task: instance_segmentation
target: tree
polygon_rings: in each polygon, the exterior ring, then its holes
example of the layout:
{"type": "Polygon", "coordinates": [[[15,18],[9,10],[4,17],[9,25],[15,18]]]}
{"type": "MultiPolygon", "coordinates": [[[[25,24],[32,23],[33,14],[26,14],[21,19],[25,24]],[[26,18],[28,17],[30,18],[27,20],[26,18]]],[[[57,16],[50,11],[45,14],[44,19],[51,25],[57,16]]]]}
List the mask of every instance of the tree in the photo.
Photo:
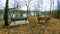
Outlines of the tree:
{"type": "Polygon", "coordinates": [[[16,13],[16,19],[18,16],[19,11],[18,13],[19,7],[19,3],[15,0],[14,1],[14,9],[18,11],[16,11],[17,15],[16,13]]]}
{"type": "Polygon", "coordinates": [[[29,7],[32,0],[25,0],[25,4],[27,8],[27,18],[29,14],[29,7]]]}
{"type": "MultiPolygon", "coordinates": [[[[34,11],[35,10],[34,12],[34,16],[37,16],[39,15],[39,9],[37,8],[39,8],[37,4],[36,3],[35,7],[34,11]],[[37,15],[35,15],[35,14],[36,14],[37,15]]],[[[40,5],[39,4],[39,6],[40,6],[40,5]]]]}
{"type": "MultiPolygon", "coordinates": [[[[16,14],[16,18],[17,18],[21,15],[19,9],[21,8],[20,1],[16,0],[14,0],[13,8],[9,8],[14,11],[11,12],[16,14]]],[[[12,13],[12,16],[10,15],[12,18],[13,14],[12,13]]]]}
{"type": "Polygon", "coordinates": [[[50,10],[49,15],[51,18],[51,14],[52,10],[51,11],[52,5],[52,0],[50,0],[51,5],[50,3],[50,10]]]}
{"type": "Polygon", "coordinates": [[[50,4],[51,2],[50,6],[50,10],[49,15],[52,17],[54,17],[54,0],[50,0],[50,4]],[[53,7],[53,11],[52,9],[53,7]]]}
{"type": "Polygon", "coordinates": [[[5,11],[4,16],[5,24],[3,25],[8,26],[9,26],[8,21],[8,1],[10,0],[6,0],[5,11]]]}
{"type": "Polygon", "coordinates": [[[22,1],[16,0],[14,0],[14,9],[18,11],[16,11],[17,15],[16,13],[16,18],[17,18],[21,16],[22,18],[22,14],[21,11],[18,10],[21,8],[21,4],[23,4],[22,1]]]}
{"type": "Polygon", "coordinates": [[[60,12],[60,7],[59,0],[58,1],[58,7],[57,18],[59,18],[60,12]]]}
{"type": "Polygon", "coordinates": [[[34,8],[35,12],[33,13],[37,15],[35,16],[40,16],[43,6],[43,1],[42,0],[38,0],[35,5],[34,8]]]}

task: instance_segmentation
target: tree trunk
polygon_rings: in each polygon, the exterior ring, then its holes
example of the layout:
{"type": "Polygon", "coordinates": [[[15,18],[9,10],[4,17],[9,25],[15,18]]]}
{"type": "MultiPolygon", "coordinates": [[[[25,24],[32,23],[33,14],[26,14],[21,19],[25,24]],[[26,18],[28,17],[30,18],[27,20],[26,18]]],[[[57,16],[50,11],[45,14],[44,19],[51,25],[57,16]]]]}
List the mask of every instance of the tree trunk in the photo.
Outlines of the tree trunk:
{"type": "Polygon", "coordinates": [[[3,25],[8,26],[9,26],[8,21],[8,1],[10,0],[6,0],[5,12],[4,15],[5,24],[3,25]]]}
{"type": "Polygon", "coordinates": [[[60,10],[59,0],[58,1],[58,7],[57,18],[59,18],[59,17],[60,12],[59,14],[60,10]]]}
{"type": "Polygon", "coordinates": [[[29,14],[28,13],[28,5],[27,8],[27,19],[29,14]]]}

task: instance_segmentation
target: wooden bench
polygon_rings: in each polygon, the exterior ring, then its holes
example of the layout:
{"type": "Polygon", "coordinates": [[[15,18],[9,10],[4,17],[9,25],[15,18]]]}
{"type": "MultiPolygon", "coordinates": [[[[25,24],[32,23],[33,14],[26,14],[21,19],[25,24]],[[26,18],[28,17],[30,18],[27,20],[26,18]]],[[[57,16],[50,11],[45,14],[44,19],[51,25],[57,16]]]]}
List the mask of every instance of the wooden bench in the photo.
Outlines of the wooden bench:
{"type": "Polygon", "coordinates": [[[41,19],[43,21],[44,19],[45,23],[49,22],[47,21],[51,19],[47,17],[37,17],[38,22],[40,23],[41,19]]]}

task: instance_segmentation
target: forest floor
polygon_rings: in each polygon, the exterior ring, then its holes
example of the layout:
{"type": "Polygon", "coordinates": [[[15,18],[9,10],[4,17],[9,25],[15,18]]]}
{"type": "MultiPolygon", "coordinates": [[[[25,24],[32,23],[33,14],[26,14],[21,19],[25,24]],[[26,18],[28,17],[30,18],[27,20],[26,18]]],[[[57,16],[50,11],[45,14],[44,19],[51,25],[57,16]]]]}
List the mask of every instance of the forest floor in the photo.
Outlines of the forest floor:
{"type": "MultiPolygon", "coordinates": [[[[60,34],[60,20],[59,19],[51,18],[51,20],[49,20],[49,23],[40,24],[36,22],[30,22],[29,24],[25,24],[14,26],[4,27],[0,27],[0,34],[60,34]]],[[[1,24],[3,21],[0,22],[1,24]]]]}

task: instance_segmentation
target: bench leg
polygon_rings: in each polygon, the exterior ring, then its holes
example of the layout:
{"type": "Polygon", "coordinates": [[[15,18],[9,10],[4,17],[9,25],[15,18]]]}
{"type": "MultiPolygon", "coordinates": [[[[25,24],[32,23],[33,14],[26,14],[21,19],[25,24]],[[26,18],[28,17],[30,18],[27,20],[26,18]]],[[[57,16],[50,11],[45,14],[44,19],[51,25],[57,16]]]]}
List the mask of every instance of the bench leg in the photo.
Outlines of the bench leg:
{"type": "Polygon", "coordinates": [[[15,21],[11,21],[15,24],[16,24],[15,21]]]}
{"type": "Polygon", "coordinates": [[[40,21],[41,20],[38,20],[38,24],[40,21]]]}
{"type": "Polygon", "coordinates": [[[39,19],[38,21],[39,25],[41,23],[39,19]]]}
{"type": "Polygon", "coordinates": [[[25,23],[26,25],[26,21],[25,19],[25,23]]]}
{"type": "Polygon", "coordinates": [[[47,24],[47,19],[46,22],[47,24]]]}
{"type": "Polygon", "coordinates": [[[13,20],[14,22],[15,25],[15,19],[13,20]]]}
{"type": "Polygon", "coordinates": [[[25,25],[27,21],[28,20],[25,20],[25,25]]]}

